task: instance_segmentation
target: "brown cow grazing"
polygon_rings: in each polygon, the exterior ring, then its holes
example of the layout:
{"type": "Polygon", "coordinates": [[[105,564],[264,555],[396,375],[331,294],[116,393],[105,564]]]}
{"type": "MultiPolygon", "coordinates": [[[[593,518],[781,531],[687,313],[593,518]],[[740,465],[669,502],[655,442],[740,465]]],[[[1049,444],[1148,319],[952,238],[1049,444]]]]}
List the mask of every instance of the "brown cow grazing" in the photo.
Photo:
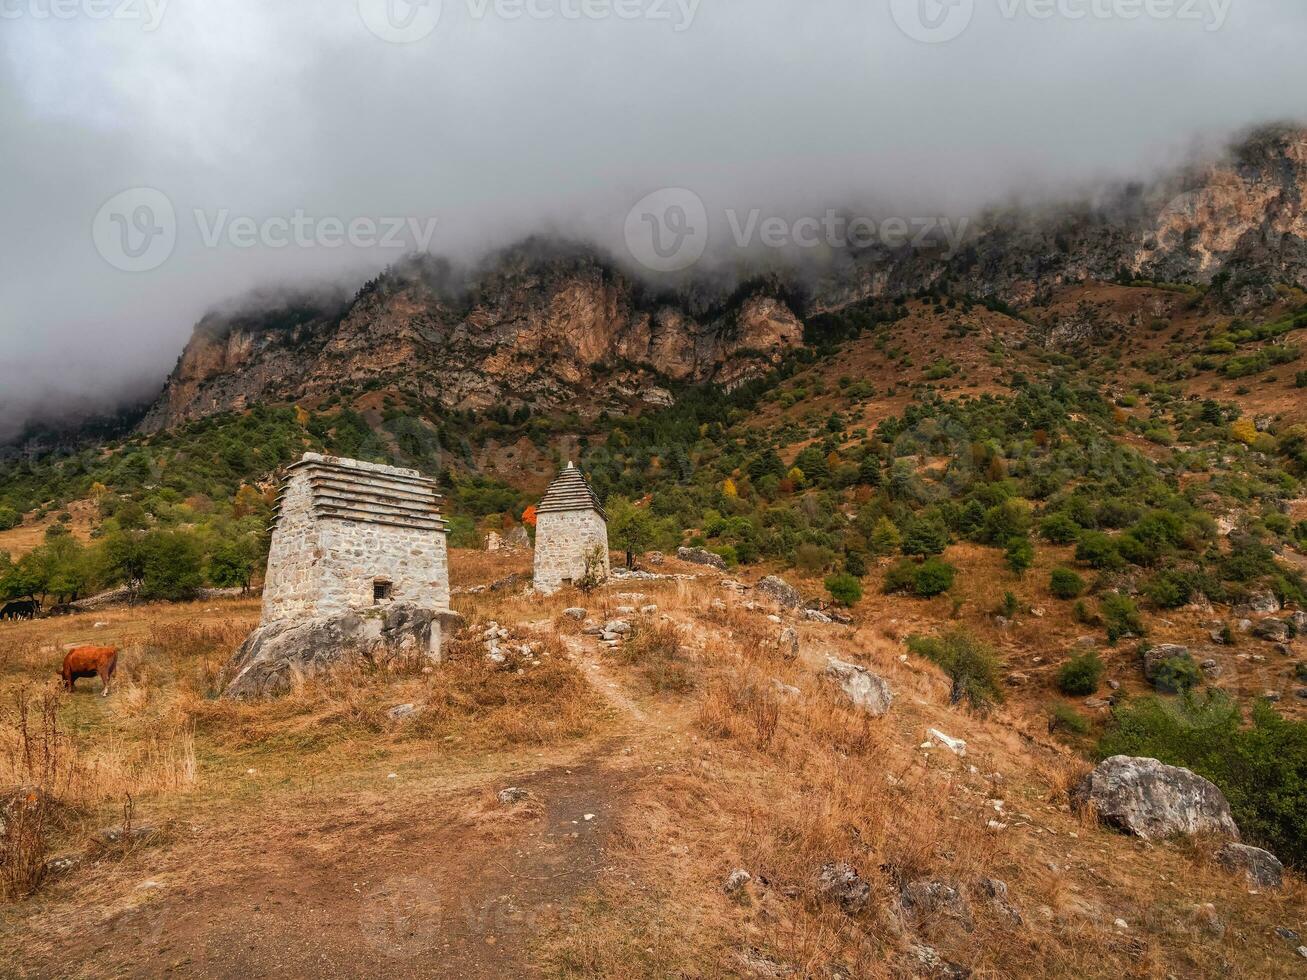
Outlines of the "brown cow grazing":
{"type": "Polygon", "coordinates": [[[103,647],[85,646],[72,649],[65,658],[61,674],[66,690],[72,693],[77,679],[97,677],[101,679],[103,687],[102,695],[108,697],[110,682],[116,669],[118,649],[114,647],[103,647]]]}

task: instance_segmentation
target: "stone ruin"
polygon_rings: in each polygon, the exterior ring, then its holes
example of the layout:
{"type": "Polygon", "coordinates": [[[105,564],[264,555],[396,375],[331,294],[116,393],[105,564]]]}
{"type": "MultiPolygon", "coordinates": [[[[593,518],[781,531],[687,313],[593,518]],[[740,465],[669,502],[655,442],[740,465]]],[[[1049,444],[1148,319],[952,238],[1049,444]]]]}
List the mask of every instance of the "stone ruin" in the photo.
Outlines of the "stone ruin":
{"type": "Polygon", "coordinates": [[[534,587],[539,592],[551,594],[568,585],[581,583],[589,574],[595,582],[607,581],[610,573],[606,515],[594,491],[574,464],[570,462],[547,490],[537,509],[536,538],[534,566],[534,587]]]}
{"type": "Polygon", "coordinates": [[[265,583],[261,626],[246,640],[228,668],[227,696],[259,696],[287,690],[295,676],[308,676],[350,655],[360,655],[378,664],[416,655],[439,661],[444,633],[459,620],[449,609],[447,527],[441,515],[437,484],[412,470],[310,454],[290,467],[278,504],[265,583]]]}

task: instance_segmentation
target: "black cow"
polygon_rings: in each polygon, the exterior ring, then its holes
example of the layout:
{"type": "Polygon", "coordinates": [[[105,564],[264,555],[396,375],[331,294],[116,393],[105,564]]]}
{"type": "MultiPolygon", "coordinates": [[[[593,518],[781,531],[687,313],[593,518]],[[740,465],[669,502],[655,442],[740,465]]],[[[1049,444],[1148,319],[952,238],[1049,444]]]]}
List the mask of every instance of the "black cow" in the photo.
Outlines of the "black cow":
{"type": "Polygon", "coordinates": [[[41,611],[41,603],[37,600],[21,600],[8,603],[0,611],[0,620],[26,620],[35,619],[41,611]]]}

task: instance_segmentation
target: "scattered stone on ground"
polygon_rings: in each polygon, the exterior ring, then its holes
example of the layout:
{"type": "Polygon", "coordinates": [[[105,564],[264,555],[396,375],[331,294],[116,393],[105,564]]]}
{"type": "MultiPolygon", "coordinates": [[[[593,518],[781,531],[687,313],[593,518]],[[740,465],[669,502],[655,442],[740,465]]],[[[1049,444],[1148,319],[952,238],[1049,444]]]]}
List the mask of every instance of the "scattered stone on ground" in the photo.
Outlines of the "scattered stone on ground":
{"type": "Polygon", "coordinates": [[[862,667],[828,656],[825,675],[835,681],[846,696],[856,705],[875,717],[883,716],[893,703],[893,694],[888,684],[884,679],[862,667]]]}
{"type": "Polygon", "coordinates": [[[866,907],[870,898],[870,885],[850,865],[842,863],[828,863],[821,868],[817,881],[818,892],[824,897],[837,903],[845,913],[852,915],[858,913],[866,907]]]}
{"type": "Polygon", "coordinates": [[[1265,850],[1240,843],[1230,842],[1221,848],[1216,855],[1218,862],[1229,871],[1243,873],[1251,885],[1267,888],[1280,888],[1283,883],[1283,865],[1274,855],[1265,850]]]}
{"type": "Polygon", "coordinates": [[[678,559],[687,563],[701,565],[723,570],[727,568],[726,562],[718,555],[705,549],[683,547],[678,549],[677,554],[678,559]]]}
{"type": "Polygon", "coordinates": [[[767,576],[760,581],[756,587],[758,592],[785,608],[790,609],[797,609],[801,603],[801,597],[799,591],[777,576],[767,576]]]}

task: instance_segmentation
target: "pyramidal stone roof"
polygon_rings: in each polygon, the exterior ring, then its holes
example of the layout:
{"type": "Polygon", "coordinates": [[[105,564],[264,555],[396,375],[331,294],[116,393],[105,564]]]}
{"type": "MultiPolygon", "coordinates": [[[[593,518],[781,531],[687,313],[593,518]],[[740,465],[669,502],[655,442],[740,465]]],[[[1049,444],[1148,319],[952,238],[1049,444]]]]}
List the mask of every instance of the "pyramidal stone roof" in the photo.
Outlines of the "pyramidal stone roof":
{"type": "Polygon", "coordinates": [[[549,487],[537,508],[537,513],[595,511],[606,520],[606,515],[597,496],[578,468],[570,461],[567,466],[549,487]]]}
{"type": "MultiPolygon", "coordinates": [[[[423,531],[444,531],[446,527],[440,508],[442,500],[435,481],[421,476],[418,471],[308,453],[301,460],[288,468],[289,478],[301,473],[307,477],[310,486],[313,516],[317,519],[333,519],[385,525],[423,531]]],[[[286,492],[283,486],[273,526],[280,520],[280,506],[286,492]]]]}

